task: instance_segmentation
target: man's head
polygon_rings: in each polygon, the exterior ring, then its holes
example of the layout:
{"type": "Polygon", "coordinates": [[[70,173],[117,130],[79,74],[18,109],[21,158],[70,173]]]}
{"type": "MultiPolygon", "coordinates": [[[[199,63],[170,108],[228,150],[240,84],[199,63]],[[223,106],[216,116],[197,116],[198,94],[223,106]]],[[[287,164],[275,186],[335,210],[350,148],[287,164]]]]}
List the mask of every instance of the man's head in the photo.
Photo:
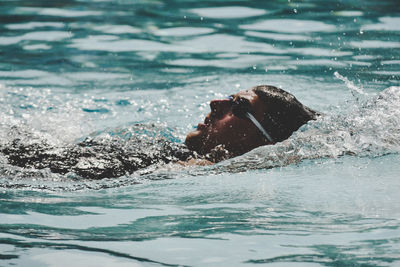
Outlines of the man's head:
{"type": "Polygon", "coordinates": [[[246,91],[242,91],[226,99],[214,100],[210,102],[211,111],[206,117],[204,123],[199,123],[196,131],[189,133],[186,138],[185,142],[189,149],[196,151],[201,154],[209,153],[212,149],[218,145],[222,145],[230,152],[234,155],[240,155],[260,146],[282,141],[288,138],[291,134],[308,121],[316,118],[318,114],[309,108],[303,105],[291,94],[281,89],[272,86],[263,85],[252,88],[246,91]],[[258,122],[262,125],[257,126],[258,122]]]}

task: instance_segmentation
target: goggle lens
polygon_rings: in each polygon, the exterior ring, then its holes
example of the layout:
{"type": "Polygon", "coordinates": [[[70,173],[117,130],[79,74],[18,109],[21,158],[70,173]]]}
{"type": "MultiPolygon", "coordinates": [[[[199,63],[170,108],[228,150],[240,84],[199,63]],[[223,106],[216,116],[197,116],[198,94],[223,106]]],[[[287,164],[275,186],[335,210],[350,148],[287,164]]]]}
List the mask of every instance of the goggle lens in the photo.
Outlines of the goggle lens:
{"type": "Polygon", "coordinates": [[[247,119],[251,121],[263,134],[268,141],[272,143],[274,143],[273,139],[270,135],[255,118],[252,114],[253,113],[251,107],[250,101],[248,99],[242,98],[236,98],[232,95],[227,98],[230,100],[232,108],[232,113],[237,117],[241,119],[247,119]]]}
{"type": "Polygon", "coordinates": [[[247,99],[241,98],[234,99],[234,96],[229,96],[229,100],[231,101],[232,109],[232,113],[236,116],[242,119],[246,119],[247,118],[247,114],[248,112],[252,112],[251,109],[251,105],[249,101],[247,99]]]}

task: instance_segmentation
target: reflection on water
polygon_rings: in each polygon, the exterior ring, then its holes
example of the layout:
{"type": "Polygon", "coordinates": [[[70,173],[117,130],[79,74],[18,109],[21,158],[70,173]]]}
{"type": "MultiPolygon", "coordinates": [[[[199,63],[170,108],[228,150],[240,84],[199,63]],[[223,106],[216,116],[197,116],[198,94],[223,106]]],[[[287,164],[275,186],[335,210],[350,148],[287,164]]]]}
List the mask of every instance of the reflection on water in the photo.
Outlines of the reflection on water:
{"type": "Polygon", "coordinates": [[[333,25],[330,25],[322,22],[314,21],[301,20],[287,19],[277,19],[273,20],[267,20],[248,25],[241,25],[240,28],[250,30],[267,31],[289,33],[296,33],[319,32],[326,32],[333,31],[337,28],[333,25]]]}
{"type": "MultiPolygon", "coordinates": [[[[62,65],[62,73],[82,71],[87,72],[102,69],[104,73],[115,72],[133,75],[140,69],[141,74],[125,85],[126,89],[146,84],[154,75],[158,75],[160,69],[170,67],[189,68],[194,72],[195,67],[205,67],[199,74],[214,72],[222,74],[227,67],[238,72],[261,72],[267,69],[274,72],[302,73],[312,71],[320,72],[322,66],[328,66],[321,75],[326,75],[333,72],[329,68],[334,67],[352,75],[360,75],[360,71],[365,72],[365,66],[376,68],[380,61],[393,60],[398,54],[397,26],[398,18],[389,1],[381,3],[372,10],[368,10],[368,3],[361,7],[355,7],[350,3],[341,3],[326,11],[318,2],[310,1],[303,3],[259,3],[255,6],[229,5],[225,6],[204,6],[186,1],[170,2],[166,11],[164,2],[151,2],[119,3],[113,7],[109,1],[99,2],[90,2],[84,6],[81,2],[60,2],[52,6],[45,7],[22,2],[18,5],[11,2],[4,4],[0,11],[7,16],[15,15],[14,19],[4,18],[0,43],[3,51],[2,62],[7,62],[7,58],[17,49],[20,56],[12,60],[20,64],[14,65],[13,71],[35,66],[35,70],[45,70],[58,75],[62,65]],[[367,60],[359,64],[350,58],[366,54],[376,56],[373,60],[367,60]],[[289,56],[286,60],[282,58],[277,69],[275,62],[268,61],[268,56],[277,55],[289,56]],[[236,53],[235,57],[225,58],[220,54],[227,53],[236,53]],[[388,31],[388,35],[381,39],[379,31],[388,31]],[[46,64],[40,64],[40,58],[46,58],[46,64]],[[337,63],[337,57],[344,57],[341,62],[337,63]],[[107,16],[107,20],[101,20],[102,16],[107,16]],[[307,66],[299,69],[296,65],[307,66]],[[243,61],[248,55],[252,58],[243,61]],[[142,52],[148,53],[143,57],[142,52]],[[252,70],[253,65],[258,67],[252,70]]],[[[68,87],[72,85],[57,82],[60,78],[51,80],[47,79],[33,84],[43,86],[68,87]]],[[[373,73],[369,71],[370,79],[385,82],[387,78],[394,79],[397,75],[389,75],[385,72],[373,73]]],[[[162,76],[159,87],[172,88],[168,81],[181,80],[174,75],[162,76]]],[[[6,84],[15,85],[14,81],[8,79],[11,72],[0,76],[6,84]]],[[[115,89],[121,88],[121,84],[116,83],[115,89]]],[[[7,65],[3,63],[3,70],[7,70],[7,65]]],[[[105,88],[112,86],[110,81],[105,88]]],[[[32,84],[28,82],[20,85],[32,84]]],[[[92,88],[89,84],[86,88],[92,88]]]]}
{"type": "Polygon", "coordinates": [[[181,0],[163,1],[41,1],[1,1],[0,13],[0,147],[14,140],[28,144],[46,142],[58,148],[82,142],[86,137],[125,140],[136,133],[133,126],[139,124],[154,125],[158,130],[139,134],[158,134],[179,144],[209,110],[208,102],[259,84],[271,84],[292,92],[301,102],[325,115],[303,127],[288,140],[274,146],[262,147],[242,156],[213,166],[193,168],[177,168],[171,164],[118,178],[90,181],[73,176],[52,174],[48,169],[39,170],[13,167],[0,152],[0,266],[57,266],[73,262],[78,266],[137,265],[237,266],[251,264],[341,266],[395,266],[400,260],[398,172],[399,122],[400,9],[397,0],[323,2],[314,0],[218,2],[181,0]]]}
{"type": "Polygon", "coordinates": [[[194,13],[202,17],[216,19],[225,19],[244,18],[256,16],[260,16],[269,12],[266,10],[247,7],[235,6],[226,6],[224,7],[199,8],[197,8],[188,10],[189,12],[194,13]]]}

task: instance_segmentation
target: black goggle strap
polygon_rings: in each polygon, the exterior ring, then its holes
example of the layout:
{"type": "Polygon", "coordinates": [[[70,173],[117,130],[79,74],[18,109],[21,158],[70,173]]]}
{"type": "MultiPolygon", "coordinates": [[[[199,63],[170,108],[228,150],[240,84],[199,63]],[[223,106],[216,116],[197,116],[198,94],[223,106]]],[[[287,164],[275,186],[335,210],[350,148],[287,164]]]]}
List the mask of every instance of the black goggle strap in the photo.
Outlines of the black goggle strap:
{"type": "Polygon", "coordinates": [[[246,112],[246,117],[250,119],[253,123],[263,134],[269,142],[274,143],[275,143],[273,139],[263,127],[259,122],[250,112],[246,112]]]}

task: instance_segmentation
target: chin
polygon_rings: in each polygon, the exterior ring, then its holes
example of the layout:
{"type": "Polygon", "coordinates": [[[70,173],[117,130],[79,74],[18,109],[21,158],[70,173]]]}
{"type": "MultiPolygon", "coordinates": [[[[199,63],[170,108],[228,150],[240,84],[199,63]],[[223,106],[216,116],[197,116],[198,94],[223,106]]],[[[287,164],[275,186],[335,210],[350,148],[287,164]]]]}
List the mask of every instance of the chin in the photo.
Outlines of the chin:
{"type": "Polygon", "coordinates": [[[185,143],[188,148],[189,149],[197,152],[201,154],[203,154],[204,146],[204,140],[202,132],[198,131],[195,131],[191,132],[186,136],[185,143]]]}

